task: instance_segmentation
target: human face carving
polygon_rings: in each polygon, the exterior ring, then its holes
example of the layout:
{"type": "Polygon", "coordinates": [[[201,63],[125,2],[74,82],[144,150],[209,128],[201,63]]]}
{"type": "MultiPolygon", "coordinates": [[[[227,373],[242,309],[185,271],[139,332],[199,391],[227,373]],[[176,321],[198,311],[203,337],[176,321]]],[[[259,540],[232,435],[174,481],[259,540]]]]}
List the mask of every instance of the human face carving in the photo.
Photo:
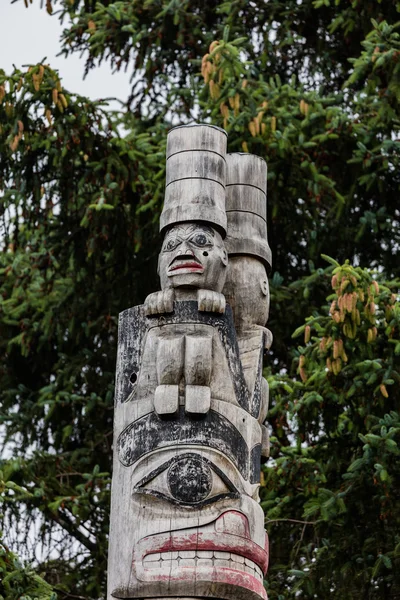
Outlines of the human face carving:
{"type": "Polygon", "coordinates": [[[206,289],[221,292],[225,281],[227,261],[227,255],[221,235],[214,229],[208,226],[197,223],[178,224],[168,230],[165,236],[162,249],[159,258],[159,272],[162,290],[181,287],[202,289],[206,289]]]}

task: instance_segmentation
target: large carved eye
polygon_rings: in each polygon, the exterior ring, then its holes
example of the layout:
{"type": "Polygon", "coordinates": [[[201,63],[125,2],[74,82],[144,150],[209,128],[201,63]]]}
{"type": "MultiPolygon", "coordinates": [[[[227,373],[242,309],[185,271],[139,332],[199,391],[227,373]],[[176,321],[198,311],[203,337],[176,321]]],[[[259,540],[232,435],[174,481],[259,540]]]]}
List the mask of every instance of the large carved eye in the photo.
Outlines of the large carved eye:
{"type": "Polygon", "coordinates": [[[194,238],[194,240],[193,240],[198,246],[202,246],[206,245],[208,241],[206,235],[202,234],[197,234],[194,238]]]}
{"type": "Polygon", "coordinates": [[[139,482],[134,491],[157,496],[179,505],[201,506],[228,497],[238,497],[240,493],[220,469],[203,456],[191,453],[187,453],[175,457],[161,466],[139,482]]]}

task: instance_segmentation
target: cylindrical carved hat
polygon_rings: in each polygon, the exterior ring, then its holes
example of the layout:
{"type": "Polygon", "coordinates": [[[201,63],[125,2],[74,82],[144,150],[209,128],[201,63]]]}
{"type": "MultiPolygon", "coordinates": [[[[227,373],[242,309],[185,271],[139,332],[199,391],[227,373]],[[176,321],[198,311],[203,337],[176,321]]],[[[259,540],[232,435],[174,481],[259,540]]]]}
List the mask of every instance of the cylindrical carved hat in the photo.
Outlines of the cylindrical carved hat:
{"type": "Polygon", "coordinates": [[[176,223],[191,221],[204,221],[217,228],[225,238],[227,222],[225,206],[226,159],[227,135],[225,131],[215,126],[198,124],[175,127],[169,133],[167,139],[166,186],[164,205],[160,220],[160,231],[176,223]]]}
{"type": "Polygon", "coordinates": [[[254,256],[262,260],[267,266],[271,268],[271,253],[267,238],[267,199],[266,195],[267,183],[267,166],[265,161],[258,156],[246,153],[234,153],[226,155],[227,167],[226,190],[226,210],[228,223],[227,236],[225,243],[228,255],[247,255],[254,256]]]}

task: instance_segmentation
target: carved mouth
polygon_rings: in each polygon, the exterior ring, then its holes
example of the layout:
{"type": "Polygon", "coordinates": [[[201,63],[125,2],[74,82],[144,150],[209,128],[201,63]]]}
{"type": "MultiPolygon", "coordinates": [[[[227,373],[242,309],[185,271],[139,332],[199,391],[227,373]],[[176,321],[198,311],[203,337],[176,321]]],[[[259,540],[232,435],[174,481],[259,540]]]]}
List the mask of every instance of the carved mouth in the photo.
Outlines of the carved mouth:
{"type": "Polygon", "coordinates": [[[148,560],[156,555],[149,555],[144,559],[143,581],[167,583],[173,591],[174,586],[189,591],[195,582],[196,591],[193,593],[205,593],[208,597],[211,588],[213,595],[220,596],[219,592],[223,592],[225,598],[244,600],[268,600],[263,584],[263,576],[261,568],[253,562],[233,553],[225,552],[198,551],[163,552],[158,555],[159,559],[155,561],[148,560]],[[187,555],[194,556],[194,558],[187,558],[187,555]],[[176,553],[179,558],[174,558],[176,553]],[[213,558],[208,558],[211,554],[213,558]]]}
{"type": "Polygon", "coordinates": [[[198,263],[192,261],[190,262],[185,262],[172,266],[169,270],[170,272],[182,269],[189,269],[198,271],[202,271],[204,270],[202,266],[198,263]]]}
{"type": "Polygon", "coordinates": [[[115,598],[150,597],[159,595],[160,585],[168,584],[169,595],[179,596],[208,597],[223,597],[227,600],[268,600],[263,583],[263,575],[268,569],[268,537],[266,533],[264,548],[251,539],[248,518],[239,511],[230,510],[220,515],[217,520],[203,526],[151,535],[141,539],[133,551],[132,573],[135,592],[134,597],[130,588],[114,590],[112,594],[115,598]]]}
{"type": "Polygon", "coordinates": [[[188,551],[180,550],[182,551],[154,553],[146,555],[143,559],[143,565],[145,569],[165,569],[170,570],[178,568],[184,568],[185,570],[189,568],[221,568],[239,571],[244,571],[255,577],[261,581],[263,580],[263,573],[260,567],[255,563],[249,559],[231,552],[221,551],[206,551],[196,550],[188,551]]]}
{"type": "Polygon", "coordinates": [[[204,269],[203,265],[196,258],[192,256],[178,256],[173,260],[168,269],[168,273],[172,273],[178,271],[194,272],[203,273],[204,269]]]}
{"type": "Polygon", "coordinates": [[[151,554],[144,557],[142,565],[133,565],[139,581],[143,588],[156,589],[152,586],[168,583],[169,591],[184,589],[187,594],[194,595],[209,596],[211,591],[213,596],[229,598],[231,600],[269,600],[264,587],[262,569],[252,561],[235,552],[194,550],[188,551],[181,550],[172,552],[162,552],[158,554],[151,554]]]}
{"type": "Polygon", "coordinates": [[[216,521],[202,527],[152,535],[140,540],[134,551],[133,564],[137,579],[143,583],[162,581],[167,577],[169,582],[211,582],[254,591],[253,598],[267,600],[262,581],[268,566],[268,540],[266,536],[265,549],[250,539],[248,520],[243,514],[235,511],[228,511],[220,516],[216,521]]]}
{"type": "Polygon", "coordinates": [[[266,551],[251,540],[235,534],[222,532],[212,533],[201,529],[192,531],[188,530],[186,534],[182,532],[172,532],[169,534],[162,534],[151,536],[140,541],[138,545],[138,555],[139,563],[146,564],[146,561],[152,561],[151,556],[155,554],[158,556],[164,554],[177,553],[183,557],[186,552],[193,553],[201,558],[200,553],[209,552],[217,554],[222,553],[242,557],[244,562],[246,560],[260,568],[261,572],[266,572],[268,564],[268,554],[266,551]]]}

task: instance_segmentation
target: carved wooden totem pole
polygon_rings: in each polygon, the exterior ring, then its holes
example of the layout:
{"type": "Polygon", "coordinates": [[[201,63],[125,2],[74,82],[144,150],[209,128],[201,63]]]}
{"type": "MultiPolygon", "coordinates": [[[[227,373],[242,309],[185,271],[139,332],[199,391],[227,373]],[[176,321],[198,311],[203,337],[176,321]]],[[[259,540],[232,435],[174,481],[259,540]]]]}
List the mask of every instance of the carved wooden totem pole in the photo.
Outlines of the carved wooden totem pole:
{"type": "Polygon", "coordinates": [[[271,334],[265,327],[268,316],[269,294],[266,266],[271,262],[266,232],[266,163],[252,154],[226,154],[226,132],[210,125],[193,125],[174,128],[168,135],[165,203],[160,225],[163,243],[159,258],[160,291],[149,295],[144,304],[127,310],[120,314],[115,411],[114,453],[108,581],[108,600],[115,598],[262,600],[267,598],[262,582],[268,566],[268,540],[258,496],[261,454],[268,453],[268,439],[263,424],[268,408],[268,385],[262,377],[263,351],[271,342],[271,334]]]}

